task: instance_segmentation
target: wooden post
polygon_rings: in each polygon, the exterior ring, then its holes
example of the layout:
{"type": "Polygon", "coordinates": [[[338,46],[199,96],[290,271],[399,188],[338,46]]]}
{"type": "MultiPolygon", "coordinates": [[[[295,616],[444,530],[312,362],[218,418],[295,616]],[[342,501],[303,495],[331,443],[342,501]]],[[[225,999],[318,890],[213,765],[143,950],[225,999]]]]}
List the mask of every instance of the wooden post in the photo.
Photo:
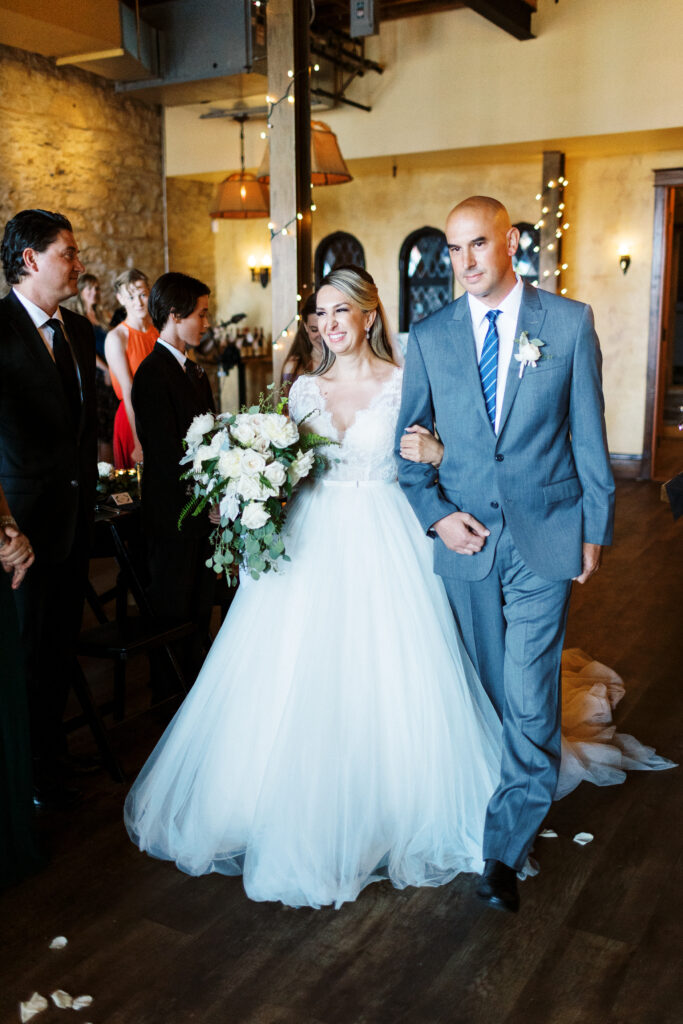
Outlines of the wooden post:
{"type": "Polygon", "coordinates": [[[268,80],[269,95],[272,102],[292,94],[294,104],[285,99],[274,107],[269,121],[270,169],[270,210],[272,227],[272,276],[273,370],[274,379],[279,380],[283,363],[296,331],[297,293],[305,299],[312,288],[311,255],[309,26],[310,0],[270,0],[267,10],[268,80]],[[281,336],[284,330],[288,331],[288,337],[281,336]]]}
{"type": "Polygon", "coordinates": [[[564,187],[560,180],[564,181],[564,153],[557,151],[548,151],[543,153],[543,179],[541,187],[541,210],[539,278],[539,286],[546,291],[556,293],[560,290],[562,255],[562,237],[557,238],[557,231],[563,232],[564,210],[559,208],[564,202],[564,187]]]}

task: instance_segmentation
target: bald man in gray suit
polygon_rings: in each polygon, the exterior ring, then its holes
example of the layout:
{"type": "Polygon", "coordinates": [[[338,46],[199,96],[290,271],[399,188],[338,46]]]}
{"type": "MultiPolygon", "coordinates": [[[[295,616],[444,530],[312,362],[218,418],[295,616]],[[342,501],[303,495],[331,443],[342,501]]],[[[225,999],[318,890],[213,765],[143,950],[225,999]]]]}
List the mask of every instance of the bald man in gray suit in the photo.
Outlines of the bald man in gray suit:
{"type": "Polygon", "coordinates": [[[583,583],[599,568],[602,546],[611,543],[614,491],[605,434],[600,351],[590,307],[534,288],[517,279],[511,262],[520,236],[501,203],[489,197],[471,197],[454,208],[447,219],[446,236],[455,275],[467,294],[411,328],[397,433],[397,453],[405,428],[414,423],[437,431],[445,447],[440,467],[399,459],[399,481],[425,530],[434,537],[434,568],[442,578],[467,650],[504,727],[500,782],[489,803],[483,840],[484,873],[478,887],[478,896],[496,908],[516,912],[519,902],[515,872],[522,868],[554,794],[560,762],[560,664],[572,579],[583,583]]]}

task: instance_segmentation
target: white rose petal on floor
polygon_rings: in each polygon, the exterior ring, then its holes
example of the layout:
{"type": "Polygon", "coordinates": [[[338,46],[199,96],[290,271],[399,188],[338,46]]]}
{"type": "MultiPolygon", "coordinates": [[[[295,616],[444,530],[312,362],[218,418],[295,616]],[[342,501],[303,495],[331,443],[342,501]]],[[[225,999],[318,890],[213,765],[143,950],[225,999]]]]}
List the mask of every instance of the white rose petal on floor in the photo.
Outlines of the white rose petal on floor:
{"type": "Polygon", "coordinates": [[[67,992],[63,990],[57,990],[50,994],[53,1001],[56,1007],[63,1009],[72,1007],[73,1003],[73,997],[67,992]]]}
{"type": "Polygon", "coordinates": [[[20,1021],[24,1024],[43,1011],[48,1008],[48,1000],[43,996],[35,991],[28,1001],[20,1003],[20,1021]]]}
{"type": "Polygon", "coordinates": [[[57,936],[50,942],[49,947],[51,949],[60,949],[64,948],[68,943],[68,939],[64,936],[57,936]]]}
{"type": "Polygon", "coordinates": [[[588,844],[593,841],[594,837],[591,833],[585,832],[579,832],[573,837],[573,841],[578,844],[583,846],[588,844]]]}

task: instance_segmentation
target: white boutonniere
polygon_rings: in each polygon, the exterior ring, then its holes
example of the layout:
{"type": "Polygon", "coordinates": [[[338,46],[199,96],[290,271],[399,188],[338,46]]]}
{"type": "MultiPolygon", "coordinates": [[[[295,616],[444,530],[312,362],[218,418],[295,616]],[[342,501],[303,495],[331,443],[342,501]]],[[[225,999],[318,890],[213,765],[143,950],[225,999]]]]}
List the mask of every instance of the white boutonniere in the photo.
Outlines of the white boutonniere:
{"type": "Polygon", "coordinates": [[[539,338],[529,339],[527,331],[522,331],[519,338],[514,339],[514,344],[518,346],[518,351],[515,355],[515,358],[520,364],[519,378],[522,379],[525,368],[529,365],[536,367],[537,363],[542,357],[540,349],[546,344],[539,338]]]}

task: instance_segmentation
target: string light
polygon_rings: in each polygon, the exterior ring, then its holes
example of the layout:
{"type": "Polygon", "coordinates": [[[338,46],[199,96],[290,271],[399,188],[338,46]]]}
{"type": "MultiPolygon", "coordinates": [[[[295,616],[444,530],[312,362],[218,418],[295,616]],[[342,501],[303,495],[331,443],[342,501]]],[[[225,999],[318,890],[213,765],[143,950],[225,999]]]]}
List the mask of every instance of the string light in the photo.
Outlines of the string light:
{"type": "MultiPolygon", "coordinates": [[[[562,174],[556,179],[549,179],[541,192],[536,193],[536,201],[544,203],[541,207],[541,216],[534,226],[537,231],[546,226],[544,218],[550,214],[552,204],[546,201],[547,192],[556,188],[560,190],[566,188],[569,183],[567,178],[562,174]]],[[[562,238],[564,234],[570,227],[569,221],[564,221],[565,204],[562,193],[557,197],[563,201],[557,203],[555,213],[555,227],[551,228],[558,243],[550,242],[544,246],[546,251],[554,253],[557,249],[558,257],[562,238]]],[[[542,275],[544,279],[552,276],[557,279],[561,279],[563,272],[567,270],[569,266],[567,262],[563,262],[552,271],[544,270],[542,275]]],[[[533,246],[533,252],[536,254],[541,252],[541,244],[533,246]]],[[[567,288],[563,287],[559,289],[561,295],[567,295],[567,288]]],[[[539,282],[536,280],[532,282],[533,286],[538,287],[539,282]]]]}

